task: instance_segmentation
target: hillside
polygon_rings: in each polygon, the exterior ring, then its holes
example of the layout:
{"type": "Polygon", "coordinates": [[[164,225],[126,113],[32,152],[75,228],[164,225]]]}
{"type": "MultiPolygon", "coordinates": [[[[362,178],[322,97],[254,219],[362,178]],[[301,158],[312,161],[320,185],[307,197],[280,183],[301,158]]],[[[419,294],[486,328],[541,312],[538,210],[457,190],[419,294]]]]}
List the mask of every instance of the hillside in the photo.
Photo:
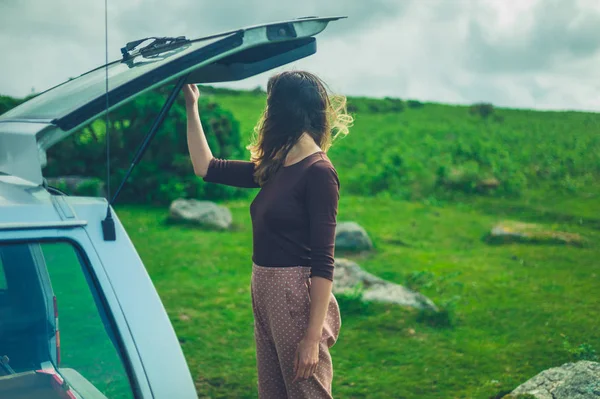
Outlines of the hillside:
{"type": "MultiPolygon", "coordinates": [[[[370,195],[387,192],[396,198],[417,199],[432,197],[445,198],[449,191],[464,193],[487,191],[481,182],[497,180],[498,187],[494,191],[494,196],[511,196],[541,189],[560,194],[585,197],[598,192],[600,177],[600,114],[577,112],[544,112],[525,110],[495,109],[486,117],[486,109],[413,102],[388,99],[349,98],[349,107],[356,120],[350,135],[337,142],[331,150],[330,157],[338,169],[347,192],[359,195],[370,195]]],[[[240,122],[243,138],[249,139],[254,125],[264,106],[265,98],[261,93],[209,90],[205,93],[234,114],[240,122]]]]}
{"type": "MultiPolygon", "coordinates": [[[[357,297],[340,297],[343,323],[339,341],[332,349],[335,371],[333,396],[343,398],[497,399],[540,371],[572,360],[597,358],[600,342],[597,318],[600,284],[600,114],[497,109],[482,105],[475,108],[384,99],[350,98],[349,105],[357,120],[350,135],[336,143],[328,154],[339,172],[342,188],[338,220],[359,222],[368,232],[376,248],[368,253],[340,254],[359,263],[366,270],[388,280],[416,288],[443,308],[442,316],[431,317],[393,305],[357,304],[357,297]],[[537,223],[550,232],[562,231],[583,236],[586,245],[576,246],[539,243],[488,244],[485,236],[501,220],[537,223]]],[[[210,231],[166,223],[167,206],[150,206],[146,197],[139,203],[115,207],[142,258],[173,322],[201,398],[253,398],[257,396],[249,284],[250,280],[252,230],[248,207],[255,191],[250,190],[237,197],[223,195],[219,201],[233,212],[234,228],[230,231],[210,231]]],[[[175,164],[171,151],[177,148],[177,171],[190,179],[189,162],[182,152],[186,148],[181,105],[176,108],[131,181],[132,186],[149,178],[164,180],[158,160],[175,164]]],[[[232,114],[241,129],[234,137],[246,145],[266,100],[263,93],[204,88],[208,118],[218,120],[215,103],[232,114]]],[[[148,102],[160,107],[160,97],[134,104],[149,114],[148,102]]],[[[94,133],[102,146],[103,126],[95,126],[94,133]]],[[[236,158],[248,158],[248,153],[237,148],[236,158]]],[[[166,187],[169,195],[179,182],[166,187]]]]}

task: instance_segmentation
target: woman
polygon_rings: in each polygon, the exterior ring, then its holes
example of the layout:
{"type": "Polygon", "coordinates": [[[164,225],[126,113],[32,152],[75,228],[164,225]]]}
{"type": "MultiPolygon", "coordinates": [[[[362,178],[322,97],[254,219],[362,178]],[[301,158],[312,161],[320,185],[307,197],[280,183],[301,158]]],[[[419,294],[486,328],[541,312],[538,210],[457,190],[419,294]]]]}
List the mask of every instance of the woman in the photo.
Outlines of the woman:
{"type": "Polygon", "coordinates": [[[339,180],[335,169],[325,153],[336,135],[347,134],[352,119],[345,111],[345,97],[330,97],[323,82],[313,74],[295,71],[280,73],[270,78],[267,87],[267,106],[255,131],[253,143],[247,147],[251,152],[251,162],[215,159],[204,136],[197,104],[199,92],[195,85],[184,86],[188,118],[187,135],[189,150],[195,173],[206,181],[240,187],[261,187],[250,207],[253,229],[253,258],[251,290],[257,358],[259,398],[331,398],[332,365],[329,348],[336,342],[341,324],[338,305],[331,291],[333,278],[335,229],[339,196],[339,180]]]}

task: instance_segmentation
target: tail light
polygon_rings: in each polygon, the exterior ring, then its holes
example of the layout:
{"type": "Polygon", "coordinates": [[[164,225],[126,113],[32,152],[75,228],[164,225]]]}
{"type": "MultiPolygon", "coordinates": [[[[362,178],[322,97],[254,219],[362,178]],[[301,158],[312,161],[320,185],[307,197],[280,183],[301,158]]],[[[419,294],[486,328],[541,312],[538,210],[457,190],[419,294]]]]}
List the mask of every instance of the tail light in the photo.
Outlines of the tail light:
{"type": "Polygon", "coordinates": [[[58,313],[57,300],[55,295],[53,298],[54,313],[55,321],[55,327],[56,349],[56,355],[57,363],[56,367],[60,366],[61,359],[60,350],[60,335],[59,324],[58,313]]]}

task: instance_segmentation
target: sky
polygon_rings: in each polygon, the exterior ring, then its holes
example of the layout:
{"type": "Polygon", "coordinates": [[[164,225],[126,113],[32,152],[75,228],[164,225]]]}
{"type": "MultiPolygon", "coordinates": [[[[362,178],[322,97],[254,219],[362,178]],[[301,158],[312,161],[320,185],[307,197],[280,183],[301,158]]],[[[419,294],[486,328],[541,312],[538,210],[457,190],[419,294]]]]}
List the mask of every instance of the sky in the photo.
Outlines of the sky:
{"type": "MultiPolygon", "coordinates": [[[[108,51],[110,60],[120,59],[120,47],[129,41],[150,36],[185,36],[193,38],[236,28],[312,15],[325,16],[344,15],[349,19],[332,22],[326,30],[317,36],[318,50],[315,55],[288,65],[283,69],[305,69],[320,75],[337,94],[377,97],[391,97],[458,104],[489,102],[501,107],[559,110],[563,109],[600,111],[600,0],[265,0],[220,0],[211,2],[199,0],[108,0],[108,51]]],[[[1,59],[0,94],[19,97],[41,91],[103,64],[105,57],[104,0],[0,0],[0,47],[4,53],[1,59]]],[[[241,82],[224,84],[236,88],[264,87],[272,71],[241,82]]]]}

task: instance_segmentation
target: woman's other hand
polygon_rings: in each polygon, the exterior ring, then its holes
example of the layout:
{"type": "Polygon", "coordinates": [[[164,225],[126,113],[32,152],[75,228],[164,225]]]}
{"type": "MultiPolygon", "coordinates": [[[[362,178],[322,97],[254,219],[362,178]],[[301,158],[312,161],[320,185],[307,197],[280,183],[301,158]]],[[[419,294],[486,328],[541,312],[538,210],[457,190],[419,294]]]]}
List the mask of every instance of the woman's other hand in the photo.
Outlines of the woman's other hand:
{"type": "Polygon", "coordinates": [[[295,376],[293,382],[300,380],[305,380],[312,376],[316,370],[319,360],[319,340],[309,339],[305,337],[299,344],[296,351],[294,368],[295,376]]]}
{"type": "Polygon", "coordinates": [[[186,105],[195,105],[198,101],[200,94],[198,87],[194,84],[187,84],[183,86],[184,97],[185,96],[186,105]]]}

